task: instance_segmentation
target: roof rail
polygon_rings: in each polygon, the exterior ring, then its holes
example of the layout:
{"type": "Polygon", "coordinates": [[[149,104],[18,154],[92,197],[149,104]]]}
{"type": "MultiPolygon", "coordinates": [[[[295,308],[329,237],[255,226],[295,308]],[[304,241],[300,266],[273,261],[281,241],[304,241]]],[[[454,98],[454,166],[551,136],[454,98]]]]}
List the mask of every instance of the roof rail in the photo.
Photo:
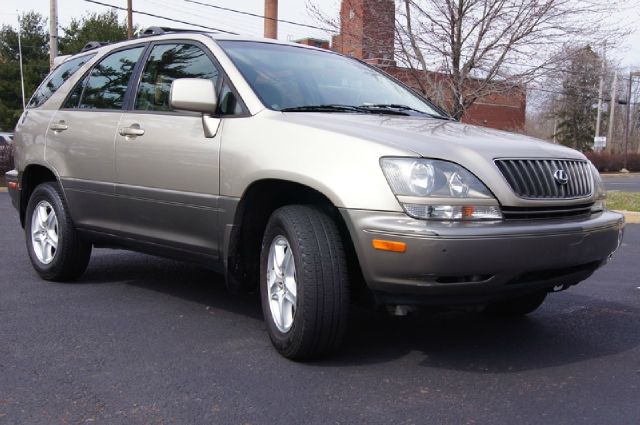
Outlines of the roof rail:
{"type": "Polygon", "coordinates": [[[204,33],[208,31],[201,30],[187,29],[176,28],[166,27],[152,26],[139,31],[137,38],[141,38],[171,33],[204,33]]]}
{"type": "Polygon", "coordinates": [[[87,43],[86,43],[84,47],[80,50],[80,54],[87,51],[96,49],[106,45],[110,43],[102,42],[92,41],[87,43]]]}

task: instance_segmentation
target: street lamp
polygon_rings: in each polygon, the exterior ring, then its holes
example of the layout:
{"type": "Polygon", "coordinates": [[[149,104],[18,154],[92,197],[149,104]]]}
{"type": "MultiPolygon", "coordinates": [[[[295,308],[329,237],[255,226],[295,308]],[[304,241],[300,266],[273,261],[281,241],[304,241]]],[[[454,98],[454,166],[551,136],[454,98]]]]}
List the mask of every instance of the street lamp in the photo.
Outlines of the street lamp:
{"type": "Polygon", "coordinates": [[[625,130],[624,156],[623,168],[627,169],[628,146],[630,129],[631,101],[633,77],[640,76],[640,71],[630,71],[629,78],[628,90],[627,103],[627,112],[625,130]]]}

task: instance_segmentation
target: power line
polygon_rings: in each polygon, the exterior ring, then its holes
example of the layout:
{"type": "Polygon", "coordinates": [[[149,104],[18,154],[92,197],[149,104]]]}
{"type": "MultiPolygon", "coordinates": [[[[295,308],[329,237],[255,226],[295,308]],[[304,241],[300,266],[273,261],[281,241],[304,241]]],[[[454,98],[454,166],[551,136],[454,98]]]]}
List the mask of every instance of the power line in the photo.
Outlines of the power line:
{"type": "Polygon", "coordinates": [[[202,2],[195,0],[183,0],[186,2],[196,4],[203,6],[217,9],[235,13],[241,14],[258,18],[272,20],[279,22],[286,23],[297,26],[324,31],[325,32],[336,32],[329,29],[316,26],[288,20],[280,19],[275,18],[253,13],[210,4],[202,2]]]}
{"type": "MultiPolygon", "coordinates": [[[[148,12],[144,12],[136,10],[132,10],[132,12],[140,15],[144,15],[173,22],[180,23],[193,26],[210,30],[217,32],[235,35],[239,35],[237,33],[230,31],[224,30],[217,28],[206,26],[185,21],[154,14],[148,12]]],[[[86,2],[92,3],[113,8],[115,9],[127,11],[127,8],[117,6],[109,4],[94,0],[83,0],[86,2]]]]}
{"type": "MultiPolygon", "coordinates": [[[[180,14],[187,15],[191,17],[211,19],[208,17],[204,16],[200,8],[194,5],[190,5],[176,6],[173,0],[166,2],[159,0],[144,0],[144,1],[152,4],[156,7],[161,7],[165,9],[170,9],[180,14]]],[[[242,33],[252,33],[261,34],[261,31],[247,26],[248,22],[239,19],[234,15],[230,16],[227,16],[223,19],[226,25],[234,28],[242,33]]],[[[211,23],[216,24],[216,21],[211,23]]]]}

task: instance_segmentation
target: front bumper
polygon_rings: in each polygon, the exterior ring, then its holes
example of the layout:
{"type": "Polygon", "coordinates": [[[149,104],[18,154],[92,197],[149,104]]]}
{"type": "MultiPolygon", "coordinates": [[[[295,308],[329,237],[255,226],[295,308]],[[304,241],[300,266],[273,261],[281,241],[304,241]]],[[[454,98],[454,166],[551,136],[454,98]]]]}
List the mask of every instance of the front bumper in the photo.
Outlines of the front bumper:
{"type": "Polygon", "coordinates": [[[543,289],[549,290],[559,285],[568,286],[576,284],[590,276],[597,268],[604,264],[621,243],[624,224],[623,215],[608,211],[580,219],[478,222],[435,222],[413,219],[402,213],[342,209],[341,213],[350,232],[365,281],[381,304],[436,304],[457,305],[486,303],[543,289]],[[375,250],[372,245],[373,238],[407,243],[406,253],[375,250]]]}

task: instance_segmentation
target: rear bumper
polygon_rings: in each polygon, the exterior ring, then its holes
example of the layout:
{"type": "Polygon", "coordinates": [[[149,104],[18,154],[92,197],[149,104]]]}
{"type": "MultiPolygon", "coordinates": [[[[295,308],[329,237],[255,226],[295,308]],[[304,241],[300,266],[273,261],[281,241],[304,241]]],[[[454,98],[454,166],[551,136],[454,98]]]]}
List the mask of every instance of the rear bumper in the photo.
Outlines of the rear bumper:
{"type": "Polygon", "coordinates": [[[17,170],[12,170],[5,173],[5,179],[7,184],[8,190],[13,205],[19,212],[20,208],[20,192],[19,175],[17,170]]]}
{"type": "Polygon", "coordinates": [[[392,304],[445,304],[449,305],[486,303],[511,296],[521,295],[543,289],[550,289],[558,285],[574,285],[587,278],[599,267],[605,263],[621,242],[624,224],[624,216],[609,211],[593,215],[587,218],[566,220],[509,221],[465,223],[461,222],[449,223],[416,220],[400,213],[342,209],[341,212],[349,229],[365,280],[380,302],[392,304]],[[400,253],[376,250],[372,246],[372,239],[382,239],[406,243],[406,252],[400,253]]]}

